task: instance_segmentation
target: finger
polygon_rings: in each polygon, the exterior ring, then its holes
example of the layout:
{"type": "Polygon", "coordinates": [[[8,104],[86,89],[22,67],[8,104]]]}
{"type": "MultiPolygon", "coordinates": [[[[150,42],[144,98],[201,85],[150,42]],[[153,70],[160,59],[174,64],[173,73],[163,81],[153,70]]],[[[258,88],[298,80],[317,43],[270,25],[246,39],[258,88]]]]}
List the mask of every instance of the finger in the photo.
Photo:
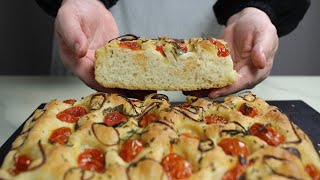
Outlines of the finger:
{"type": "Polygon", "coordinates": [[[70,51],[72,51],[75,56],[79,58],[83,57],[86,55],[88,48],[87,42],[87,38],[82,29],[80,19],[73,14],[72,10],[67,12],[66,8],[61,8],[58,13],[55,23],[55,30],[59,39],[67,46],[70,51]]]}
{"type": "Polygon", "coordinates": [[[191,96],[202,97],[207,97],[211,90],[210,89],[207,89],[203,90],[189,91],[183,91],[183,94],[187,96],[191,96]]]}
{"type": "Polygon", "coordinates": [[[252,62],[257,68],[261,69],[265,68],[266,64],[266,57],[263,51],[263,44],[259,42],[260,43],[255,44],[253,50],[252,48],[251,57],[252,62]]]}
{"type": "Polygon", "coordinates": [[[249,76],[244,75],[240,75],[236,81],[232,84],[222,88],[212,89],[208,96],[212,99],[215,98],[222,96],[228,95],[234,93],[235,93],[250,86],[250,81],[249,76]]]}
{"type": "Polygon", "coordinates": [[[277,47],[277,40],[273,37],[276,37],[276,35],[272,33],[272,30],[269,31],[266,31],[256,32],[254,43],[254,46],[251,53],[251,58],[253,63],[256,67],[260,69],[264,69],[266,66],[267,62],[267,58],[271,56],[274,56],[275,52],[275,50],[277,47]]]}

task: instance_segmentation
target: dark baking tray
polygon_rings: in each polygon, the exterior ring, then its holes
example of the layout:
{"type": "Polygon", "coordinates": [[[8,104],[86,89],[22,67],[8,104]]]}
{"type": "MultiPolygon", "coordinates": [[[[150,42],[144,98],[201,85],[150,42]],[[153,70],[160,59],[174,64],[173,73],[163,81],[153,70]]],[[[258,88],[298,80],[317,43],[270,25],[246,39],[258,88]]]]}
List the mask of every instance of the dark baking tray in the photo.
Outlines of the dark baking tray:
{"type": "MultiPolygon", "coordinates": [[[[305,132],[306,132],[312,141],[314,146],[318,152],[320,148],[318,145],[320,142],[320,113],[315,110],[307,104],[304,102],[300,100],[291,100],[289,101],[266,101],[271,105],[273,105],[278,107],[280,111],[286,114],[289,118],[291,120],[297,125],[305,132]]],[[[5,156],[9,151],[13,142],[17,137],[23,129],[24,123],[23,123],[0,148],[0,163],[1,165],[3,161],[5,156]]],[[[45,105],[46,104],[41,104],[38,108],[42,109],[45,105]]],[[[31,114],[30,117],[32,116],[31,114]]]]}

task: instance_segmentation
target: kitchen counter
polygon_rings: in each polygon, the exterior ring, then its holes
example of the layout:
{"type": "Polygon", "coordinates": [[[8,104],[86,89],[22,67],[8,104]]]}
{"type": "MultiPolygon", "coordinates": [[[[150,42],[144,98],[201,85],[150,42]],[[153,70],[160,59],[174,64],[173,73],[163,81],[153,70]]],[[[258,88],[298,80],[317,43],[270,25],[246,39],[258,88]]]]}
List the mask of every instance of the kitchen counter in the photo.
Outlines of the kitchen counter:
{"type": "MultiPolygon", "coordinates": [[[[86,86],[82,81],[75,77],[64,77],[42,76],[0,76],[0,82],[1,86],[0,91],[0,145],[2,145],[10,136],[26,119],[41,103],[46,103],[53,99],[63,100],[68,99],[79,99],[92,93],[95,91],[86,86]]],[[[319,112],[320,112],[320,76],[269,76],[266,80],[261,83],[251,90],[256,95],[266,100],[302,100],[319,112]]],[[[160,91],[157,93],[164,93],[168,95],[171,101],[185,101],[185,96],[180,92],[166,92],[160,91]]]]}

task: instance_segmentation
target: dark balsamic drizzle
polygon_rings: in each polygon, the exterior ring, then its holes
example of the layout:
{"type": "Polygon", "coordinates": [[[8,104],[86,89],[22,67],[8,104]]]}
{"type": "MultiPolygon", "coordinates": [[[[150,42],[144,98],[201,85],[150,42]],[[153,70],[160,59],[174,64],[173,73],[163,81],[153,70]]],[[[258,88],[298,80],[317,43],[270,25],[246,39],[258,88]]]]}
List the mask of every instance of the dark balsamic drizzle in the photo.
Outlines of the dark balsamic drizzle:
{"type": "Polygon", "coordinates": [[[41,163],[40,164],[29,169],[26,171],[32,171],[39,168],[40,167],[46,162],[46,156],[43,148],[41,144],[41,140],[39,140],[38,143],[37,143],[41,153],[42,159],[41,163]]]}
{"type": "Polygon", "coordinates": [[[301,180],[298,178],[293,176],[289,176],[276,171],[276,170],[273,169],[266,161],[266,160],[271,159],[273,159],[281,161],[288,161],[287,159],[281,158],[275,156],[269,155],[264,155],[263,158],[263,160],[265,163],[271,170],[273,174],[284,177],[291,179],[297,180],[301,180]]]}
{"type": "Polygon", "coordinates": [[[245,100],[249,102],[254,102],[256,99],[256,95],[251,94],[251,92],[249,91],[243,91],[245,92],[241,92],[238,96],[245,100]],[[249,96],[247,95],[252,95],[254,97],[253,100],[246,98],[249,96]]]}
{"type": "Polygon", "coordinates": [[[163,94],[156,94],[152,96],[151,99],[155,99],[169,101],[169,100],[168,96],[167,96],[163,94]]]}
{"type": "MultiPolygon", "coordinates": [[[[11,147],[10,151],[15,150],[21,147],[25,142],[30,132],[33,127],[33,123],[31,126],[31,127],[23,132],[21,132],[17,138],[20,136],[24,135],[25,133],[26,135],[26,136],[23,140],[21,144],[15,147],[11,147]]],[[[41,112],[40,116],[37,117],[32,119],[31,122],[35,122],[36,121],[41,117],[42,117],[42,116],[45,112],[45,110],[42,110],[42,114],[41,112]]],[[[33,113],[32,116],[34,115],[33,113]]]]}
{"type": "Polygon", "coordinates": [[[139,37],[135,35],[131,34],[126,34],[121,36],[120,36],[110,40],[108,41],[111,42],[114,40],[125,41],[130,41],[139,39],[139,37]]]}
{"type": "Polygon", "coordinates": [[[180,109],[177,108],[177,107],[173,107],[174,110],[182,114],[188,118],[194,121],[198,122],[203,120],[203,115],[204,109],[203,107],[195,106],[190,106],[186,107],[179,107],[180,109]],[[199,112],[201,108],[202,111],[200,112],[202,112],[199,119],[196,119],[192,117],[185,112],[182,110],[184,110],[192,114],[197,115],[199,112]],[[193,110],[195,111],[192,111],[193,110]]]}
{"type": "Polygon", "coordinates": [[[287,151],[301,159],[301,155],[298,149],[297,149],[293,147],[284,147],[283,149],[287,150],[287,151]]]}
{"type": "Polygon", "coordinates": [[[142,113],[138,115],[137,119],[139,120],[146,114],[152,110],[152,109],[157,107],[158,109],[162,103],[163,102],[154,102],[150,104],[142,113]]]}
{"type": "Polygon", "coordinates": [[[290,120],[291,126],[295,134],[298,139],[299,140],[293,141],[289,141],[283,143],[285,144],[298,144],[302,142],[302,140],[297,133],[295,128],[294,127],[292,120],[291,122],[290,120]]]}
{"type": "Polygon", "coordinates": [[[171,129],[178,134],[178,131],[173,127],[171,126],[173,125],[170,125],[169,121],[161,120],[154,120],[156,121],[152,121],[151,123],[155,123],[162,124],[169,127],[171,129]]]}
{"type": "Polygon", "coordinates": [[[108,127],[110,126],[108,126],[103,123],[93,123],[91,127],[91,129],[95,137],[99,142],[100,143],[103,145],[108,146],[113,146],[119,144],[120,140],[120,135],[118,131],[114,128],[113,128],[116,132],[118,136],[118,141],[114,144],[106,144],[104,143],[98,138],[94,129],[95,129],[94,126],[96,125],[100,125],[108,127]]]}
{"type": "Polygon", "coordinates": [[[242,131],[234,129],[230,130],[224,130],[220,131],[223,133],[224,132],[229,134],[233,136],[238,134],[249,135],[249,131],[244,128],[239,122],[233,121],[231,122],[229,122],[235,124],[242,128],[244,130],[242,131]]]}
{"type": "Polygon", "coordinates": [[[211,139],[208,139],[204,140],[200,140],[198,147],[198,150],[201,152],[206,152],[211,150],[215,147],[214,143],[211,139]]]}
{"type": "Polygon", "coordinates": [[[97,93],[93,95],[90,100],[90,104],[91,110],[97,110],[101,109],[101,108],[106,100],[106,97],[104,93],[97,93]],[[103,97],[103,101],[101,102],[97,102],[99,106],[100,107],[95,107],[95,104],[91,104],[96,102],[94,102],[94,101],[96,97],[97,97],[99,96],[103,97]]]}

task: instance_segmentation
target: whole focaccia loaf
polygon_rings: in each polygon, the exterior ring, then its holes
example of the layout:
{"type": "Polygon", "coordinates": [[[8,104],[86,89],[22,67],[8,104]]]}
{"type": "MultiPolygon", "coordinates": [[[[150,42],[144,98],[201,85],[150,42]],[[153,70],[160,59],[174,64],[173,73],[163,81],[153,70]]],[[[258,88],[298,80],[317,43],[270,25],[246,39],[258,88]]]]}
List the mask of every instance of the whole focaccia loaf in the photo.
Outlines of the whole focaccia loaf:
{"type": "Polygon", "coordinates": [[[136,90],[194,90],[216,88],[227,86],[236,80],[237,74],[233,67],[233,63],[226,44],[224,41],[211,38],[206,39],[202,38],[197,38],[186,40],[178,40],[167,37],[156,39],[139,38],[132,35],[127,35],[112,40],[103,47],[97,50],[95,56],[95,78],[102,86],[110,88],[120,88],[136,90]]]}
{"type": "Polygon", "coordinates": [[[116,180],[159,180],[176,179],[207,180],[218,179],[227,180],[246,179],[250,180],[263,179],[311,179],[318,180],[320,176],[320,162],[319,157],[307,135],[274,106],[270,106],[263,100],[249,93],[239,97],[227,97],[224,102],[214,102],[199,98],[188,97],[187,102],[173,105],[165,95],[157,94],[151,94],[142,101],[130,99],[115,94],[95,93],[79,101],[71,100],[60,101],[56,100],[49,103],[42,109],[37,110],[34,114],[26,123],[21,133],[14,142],[0,169],[0,179],[43,180],[103,179],[116,180]]]}

